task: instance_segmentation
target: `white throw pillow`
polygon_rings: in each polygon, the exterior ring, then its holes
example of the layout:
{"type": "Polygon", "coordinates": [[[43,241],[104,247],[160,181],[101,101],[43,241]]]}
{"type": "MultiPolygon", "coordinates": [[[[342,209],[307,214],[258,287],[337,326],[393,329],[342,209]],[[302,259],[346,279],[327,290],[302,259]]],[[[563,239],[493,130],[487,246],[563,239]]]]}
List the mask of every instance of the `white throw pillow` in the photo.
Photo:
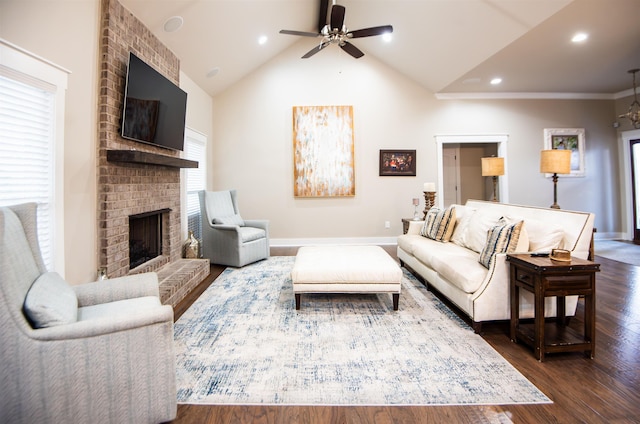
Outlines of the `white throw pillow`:
{"type": "Polygon", "coordinates": [[[555,248],[562,248],[564,237],[564,230],[559,226],[550,222],[546,222],[534,219],[525,219],[529,240],[529,251],[534,252],[549,252],[555,248]]]}
{"type": "Polygon", "coordinates": [[[487,211],[480,209],[471,217],[468,225],[466,247],[478,253],[482,251],[486,243],[488,231],[495,226],[496,226],[502,217],[502,214],[497,212],[487,211]]]}
{"type": "Polygon", "coordinates": [[[26,296],[23,308],[25,314],[34,328],[43,328],[72,323],[77,321],[77,313],[78,307],[77,298],[74,291],[71,287],[60,275],[55,272],[48,272],[39,276],[33,283],[26,296]]]}
{"type": "Polygon", "coordinates": [[[459,205],[454,205],[456,212],[456,223],[453,234],[452,233],[451,241],[456,244],[463,247],[467,247],[468,241],[468,231],[469,223],[474,213],[476,213],[476,209],[467,206],[459,205]]]}

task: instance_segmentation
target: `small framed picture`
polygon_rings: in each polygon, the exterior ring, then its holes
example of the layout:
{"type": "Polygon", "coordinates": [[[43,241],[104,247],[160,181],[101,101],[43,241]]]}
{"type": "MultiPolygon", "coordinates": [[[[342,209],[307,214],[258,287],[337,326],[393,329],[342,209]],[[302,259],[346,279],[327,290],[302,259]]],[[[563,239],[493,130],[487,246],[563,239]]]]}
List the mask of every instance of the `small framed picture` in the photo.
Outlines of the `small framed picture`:
{"type": "Polygon", "coordinates": [[[379,176],[416,176],[416,150],[380,150],[379,167],[379,176]]]}
{"type": "Polygon", "coordinates": [[[571,150],[571,173],[563,176],[582,177],[585,175],[585,132],[584,128],[550,128],[544,130],[544,150],[559,149],[571,150]]]}

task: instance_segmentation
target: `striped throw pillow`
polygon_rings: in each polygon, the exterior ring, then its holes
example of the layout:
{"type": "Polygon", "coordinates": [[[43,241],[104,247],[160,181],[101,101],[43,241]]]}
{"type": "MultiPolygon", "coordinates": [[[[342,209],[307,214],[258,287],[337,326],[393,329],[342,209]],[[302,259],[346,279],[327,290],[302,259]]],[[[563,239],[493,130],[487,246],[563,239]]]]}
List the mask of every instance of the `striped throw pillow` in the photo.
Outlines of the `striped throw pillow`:
{"type": "Polygon", "coordinates": [[[498,224],[490,229],[487,233],[487,240],[485,245],[480,254],[479,261],[484,267],[489,268],[492,261],[497,253],[513,253],[517,247],[520,234],[524,221],[517,221],[519,222],[509,224],[504,218],[501,218],[498,224]]]}
{"type": "Polygon", "coordinates": [[[427,213],[424,224],[420,232],[422,236],[441,242],[448,242],[450,239],[454,229],[456,221],[455,207],[450,207],[444,210],[442,210],[436,207],[432,207],[427,213]]]}

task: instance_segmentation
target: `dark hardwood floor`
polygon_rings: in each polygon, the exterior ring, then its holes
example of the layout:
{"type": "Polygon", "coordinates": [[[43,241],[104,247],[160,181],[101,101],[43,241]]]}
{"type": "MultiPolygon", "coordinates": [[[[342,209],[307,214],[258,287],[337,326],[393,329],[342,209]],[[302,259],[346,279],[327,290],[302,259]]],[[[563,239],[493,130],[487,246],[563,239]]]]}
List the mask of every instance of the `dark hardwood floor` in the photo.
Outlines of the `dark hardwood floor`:
{"type": "MultiPolygon", "coordinates": [[[[596,256],[596,262],[601,263],[601,272],[597,274],[596,321],[596,351],[594,360],[577,353],[548,354],[542,364],[537,361],[528,347],[510,342],[508,323],[484,323],[482,337],[516,368],[552,400],[553,404],[535,405],[456,406],[261,406],[224,405],[219,406],[179,405],[175,424],[255,423],[495,423],[640,423],[640,267],[626,264],[596,256]]],[[[176,320],[225,268],[216,266],[209,277],[175,309],[176,320]]],[[[297,248],[272,248],[272,255],[295,255],[297,248]]],[[[580,328],[582,313],[580,309],[569,325],[580,328]]],[[[395,247],[386,247],[387,251],[395,258],[395,247]]],[[[584,306],[581,300],[577,308],[584,306]]]]}

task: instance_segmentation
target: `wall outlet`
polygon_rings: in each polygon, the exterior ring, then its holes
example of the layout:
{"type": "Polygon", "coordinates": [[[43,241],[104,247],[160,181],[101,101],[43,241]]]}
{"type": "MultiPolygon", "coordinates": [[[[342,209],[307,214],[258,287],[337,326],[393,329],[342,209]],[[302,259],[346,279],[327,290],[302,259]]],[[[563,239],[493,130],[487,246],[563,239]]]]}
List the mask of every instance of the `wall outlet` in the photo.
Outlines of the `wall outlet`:
{"type": "Polygon", "coordinates": [[[390,221],[385,221],[384,224],[385,229],[389,229],[391,226],[390,221]]]}

